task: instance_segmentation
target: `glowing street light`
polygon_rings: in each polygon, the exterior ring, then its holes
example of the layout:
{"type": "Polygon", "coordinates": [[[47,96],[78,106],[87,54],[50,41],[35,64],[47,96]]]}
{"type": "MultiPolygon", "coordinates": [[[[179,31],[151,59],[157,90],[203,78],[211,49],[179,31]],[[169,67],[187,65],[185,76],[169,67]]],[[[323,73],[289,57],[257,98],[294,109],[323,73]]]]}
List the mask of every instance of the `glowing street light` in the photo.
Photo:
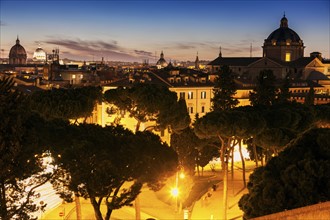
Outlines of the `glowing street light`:
{"type": "Polygon", "coordinates": [[[179,191],[177,187],[175,187],[171,189],[171,195],[176,198],[178,197],[179,193],[179,191]]]}

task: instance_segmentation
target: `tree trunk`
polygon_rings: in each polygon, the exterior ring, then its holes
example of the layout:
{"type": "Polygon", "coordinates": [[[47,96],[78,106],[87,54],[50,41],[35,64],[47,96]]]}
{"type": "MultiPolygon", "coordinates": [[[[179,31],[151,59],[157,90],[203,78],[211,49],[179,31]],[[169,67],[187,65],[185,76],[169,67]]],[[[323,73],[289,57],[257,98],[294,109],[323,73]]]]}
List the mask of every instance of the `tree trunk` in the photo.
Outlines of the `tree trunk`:
{"type": "Polygon", "coordinates": [[[134,219],[139,220],[141,219],[140,206],[140,202],[139,195],[137,195],[137,197],[135,199],[135,215],[136,213],[135,217],[137,217],[134,219]]]}
{"type": "Polygon", "coordinates": [[[100,205],[97,204],[99,203],[97,203],[95,198],[93,197],[94,198],[90,198],[90,200],[94,210],[95,218],[97,220],[103,220],[102,214],[100,210],[100,205]]]}
{"type": "Polygon", "coordinates": [[[197,164],[196,163],[197,172],[199,177],[200,177],[199,165],[197,164]]]}
{"type": "Polygon", "coordinates": [[[256,145],[254,140],[252,140],[253,144],[252,142],[253,146],[253,152],[255,160],[256,166],[257,168],[258,166],[258,157],[257,152],[256,145]]]}
{"type": "Polygon", "coordinates": [[[243,175],[243,179],[244,189],[246,186],[246,181],[245,166],[245,160],[243,156],[241,142],[241,140],[239,140],[239,151],[242,165],[243,175]]]}
{"type": "Polygon", "coordinates": [[[223,170],[223,219],[227,220],[227,216],[228,202],[228,155],[226,155],[223,160],[224,161],[223,170]]]}
{"type": "Polygon", "coordinates": [[[228,145],[229,141],[230,143],[230,138],[228,139],[228,143],[225,144],[225,142],[221,136],[219,134],[218,136],[221,142],[222,146],[221,145],[220,156],[222,169],[223,181],[223,218],[221,218],[227,220],[227,209],[228,203],[227,205],[228,189],[228,165],[227,156],[225,156],[228,145]]]}
{"type": "Polygon", "coordinates": [[[0,190],[1,192],[1,196],[0,205],[1,203],[0,209],[1,207],[0,214],[1,219],[0,217],[0,219],[6,220],[10,220],[9,219],[7,215],[7,214],[6,193],[5,186],[3,181],[0,182],[1,186],[0,190]]]}
{"type": "Polygon", "coordinates": [[[142,122],[138,120],[136,126],[135,133],[139,131],[141,123],[142,122]]]}
{"type": "Polygon", "coordinates": [[[235,144],[233,141],[233,146],[230,146],[231,148],[230,152],[231,150],[231,178],[233,181],[234,177],[234,150],[235,144]]]}
{"type": "Polygon", "coordinates": [[[75,195],[75,199],[76,211],[76,216],[77,220],[81,220],[82,219],[81,216],[81,207],[80,200],[78,195],[75,195]]]}
{"type": "Polygon", "coordinates": [[[107,207],[107,210],[106,215],[104,219],[105,220],[110,220],[110,219],[113,209],[110,209],[108,205],[107,207]]]}

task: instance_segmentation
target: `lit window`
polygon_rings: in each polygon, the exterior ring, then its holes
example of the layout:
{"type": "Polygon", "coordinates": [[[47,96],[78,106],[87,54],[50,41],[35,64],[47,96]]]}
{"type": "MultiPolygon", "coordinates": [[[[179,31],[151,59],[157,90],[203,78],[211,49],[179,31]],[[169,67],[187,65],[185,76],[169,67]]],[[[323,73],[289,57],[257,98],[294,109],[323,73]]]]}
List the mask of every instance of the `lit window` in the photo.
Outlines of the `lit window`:
{"type": "Polygon", "coordinates": [[[202,91],[201,94],[201,99],[206,99],[206,91],[202,91]]]}
{"type": "Polygon", "coordinates": [[[288,51],[285,55],[285,61],[287,62],[291,61],[291,53],[289,52],[288,51]]]}
{"type": "Polygon", "coordinates": [[[193,99],[193,92],[188,92],[188,99],[193,99]]]}
{"type": "Polygon", "coordinates": [[[75,79],[76,77],[76,75],[72,75],[72,79],[75,79]]]}

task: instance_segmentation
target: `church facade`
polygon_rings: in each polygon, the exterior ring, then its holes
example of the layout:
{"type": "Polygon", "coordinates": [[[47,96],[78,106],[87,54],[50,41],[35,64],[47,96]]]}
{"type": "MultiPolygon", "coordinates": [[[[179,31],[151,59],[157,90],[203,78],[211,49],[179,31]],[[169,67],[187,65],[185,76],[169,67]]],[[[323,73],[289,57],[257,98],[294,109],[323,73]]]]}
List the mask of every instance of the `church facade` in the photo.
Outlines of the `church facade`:
{"type": "MultiPolygon", "coordinates": [[[[322,54],[318,52],[311,53],[309,57],[304,57],[304,43],[298,34],[293,30],[289,28],[288,20],[284,15],[280,21],[280,27],[272,32],[264,41],[262,57],[223,57],[220,50],[219,56],[207,65],[208,71],[212,74],[218,73],[223,65],[229,66],[233,72],[237,77],[236,81],[241,88],[253,88],[256,82],[256,78],[263,69],[272,70],[274,74],[279,81],[287,77],[291,79],[291,89],[293,99],[300,98],[299,102],[301,102],[311,87],[315,89],[317,94],[326,95],[329,97],[330,92],[330,60],[326,60],[322,58],[322,54]]],[[[328,99],[324,102],[329,102],[329,98],[328,99]]],[[[325,99],[323,97],[320,102],[325,99]]]]}

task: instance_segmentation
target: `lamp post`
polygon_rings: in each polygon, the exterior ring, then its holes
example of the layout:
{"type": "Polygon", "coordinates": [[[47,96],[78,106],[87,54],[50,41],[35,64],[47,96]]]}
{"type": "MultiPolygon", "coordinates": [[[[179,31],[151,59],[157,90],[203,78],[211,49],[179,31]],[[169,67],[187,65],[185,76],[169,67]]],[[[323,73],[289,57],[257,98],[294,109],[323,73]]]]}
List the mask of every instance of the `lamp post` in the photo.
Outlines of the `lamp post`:
{"type": "Polygon", "coordinates": [[[179,178],[184,180],[185,176],[181,169],[180,171],[177,171],[176,174],[175,182],[175,186],[176,187],[172,188],[171,193],[172,195],[175,199],[175,212],[177,212],[181,213],[182,205],[181,200],[180,203],[180,207],[178,211],[178,203],[179,197],[178,199],[180,191],[179,190],[179,178]]]}

